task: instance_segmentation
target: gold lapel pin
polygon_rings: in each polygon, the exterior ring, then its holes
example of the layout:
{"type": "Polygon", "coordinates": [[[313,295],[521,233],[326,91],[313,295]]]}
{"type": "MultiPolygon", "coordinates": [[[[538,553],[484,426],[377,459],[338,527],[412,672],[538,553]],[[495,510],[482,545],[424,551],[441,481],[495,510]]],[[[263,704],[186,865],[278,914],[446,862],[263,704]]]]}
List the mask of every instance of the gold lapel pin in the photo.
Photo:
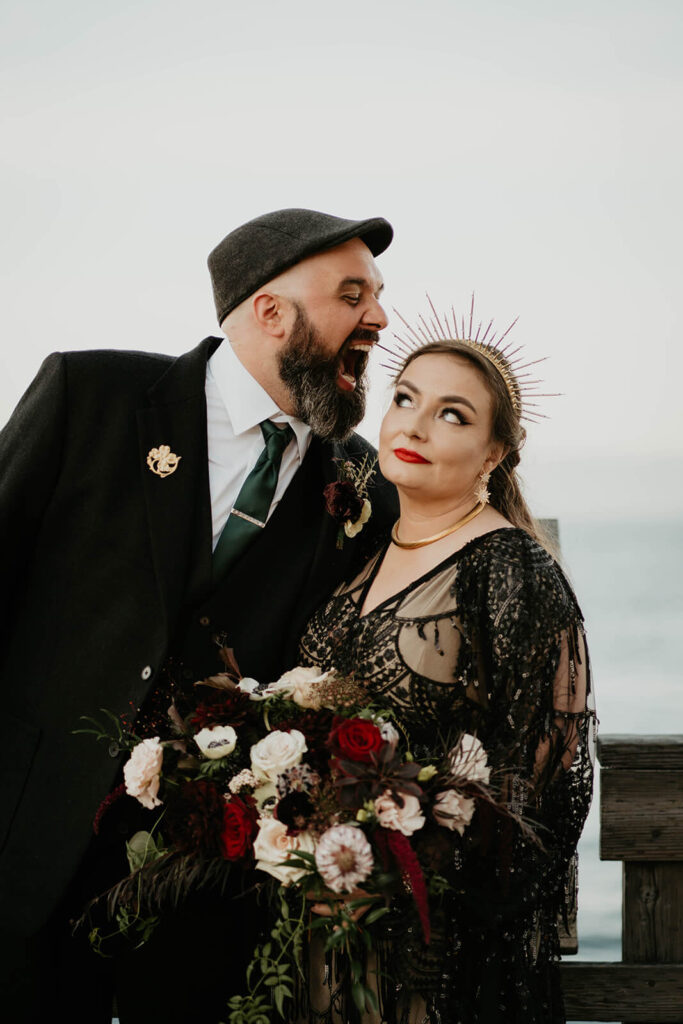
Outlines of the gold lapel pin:
{"type": "Polygon", "coordinates": [[[161,445],[150,450],[147,456],[147,464],[150,470],[157,475],[163,478],[168,476],[175,472],[181,457],[171,452],[170,446],[166,445],[161,445]]]}

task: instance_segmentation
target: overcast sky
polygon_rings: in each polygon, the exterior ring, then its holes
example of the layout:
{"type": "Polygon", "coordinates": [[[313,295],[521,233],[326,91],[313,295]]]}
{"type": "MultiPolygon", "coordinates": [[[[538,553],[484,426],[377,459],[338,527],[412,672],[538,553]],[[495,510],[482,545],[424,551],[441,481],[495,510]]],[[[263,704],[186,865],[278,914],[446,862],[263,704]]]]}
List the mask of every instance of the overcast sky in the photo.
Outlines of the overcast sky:
{"type": "MultiPolygon", "coordinates": [[[[46,354],[55,349],[122,347],[182,353],[216,328],[205,261],[209,250],[227,231],[256,214],[284,206],[306,206],[349,217],[384,215],[395,225],[395,243],[380,260],[388,302],[410,319],[426,308],[427,289],[438,306],[467,307],[475,290],[479,314],[503,328],[519,314],[515,335],[532,357],[551,356],[542,369],[549,389],[565,396],[547,401],[551,420],[531,429],[525,468],[532,502],[540,514],[603,516],[680,515],[683,510],[681,240],[683,4],[678,0],[500,0],[441,0],[326,3],[144,0],[106,4],[93,0],[4,0],[0,9],[3,340],[0,362],[0,418],[4,421],[46,354]]],[[[375,435],[384,390],[379,373],[365,433],[375,435]]]]}

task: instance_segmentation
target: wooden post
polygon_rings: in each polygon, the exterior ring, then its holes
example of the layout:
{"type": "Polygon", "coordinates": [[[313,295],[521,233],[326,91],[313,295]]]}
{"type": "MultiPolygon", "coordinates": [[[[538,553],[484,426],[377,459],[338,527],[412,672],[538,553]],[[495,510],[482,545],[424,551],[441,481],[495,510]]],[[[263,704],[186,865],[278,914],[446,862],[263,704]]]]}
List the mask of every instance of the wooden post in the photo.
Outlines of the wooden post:
{"type": "Polygon", "coordinates": [[[683,1024],[683,736],[605,736],[598,742],[601,767],[601,822],[600,853],[602,860],[623,860],[623,897],[622,916],[623,962],[562,964],[562,973],[568,1019],[606,1021],[619,1019],[626,1024],[683,1024]]]}
{"type": "MultiPolygon", "coordinates": [[[[601,746],[601,858],[623,860],[622,959],[624,964],[683,964],[683,737],[647,737],[607,736],[601,746]]],[[[635,1024],[651,1024],[651,1018],[643,1018],[635,1024]]],[[[683,1022],[683,1003],[677,1020],[683,1022]]]]}

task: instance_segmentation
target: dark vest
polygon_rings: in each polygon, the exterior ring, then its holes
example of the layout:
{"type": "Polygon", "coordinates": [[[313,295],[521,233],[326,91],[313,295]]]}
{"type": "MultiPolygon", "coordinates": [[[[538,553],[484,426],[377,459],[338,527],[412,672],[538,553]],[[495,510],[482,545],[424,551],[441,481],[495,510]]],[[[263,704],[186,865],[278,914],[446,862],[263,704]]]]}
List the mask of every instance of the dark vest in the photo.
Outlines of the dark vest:
{"type": "Polygon", "coordinates": [[[386,530],[388,517],[380,499],[372,525],[365,528],[365,544],[361,542],[362,534],[354,541],[347,541],[340,551],[335,544],[337,526],[324,508],[323,490],[330,477],[331,460],[322,443],[314,438],[302,466],[290,484],[267,525],[226,576],[217,583],[211,581],[210,524],[205,520],[197,525],[197,546],[191,564],[186,599],[177,630],[177,641],[170,653],[187,681],[195,681],[224,670],[217,651],[222,644],[233,649],[242,674],[270,682],[296,663],[298,642],[311,615],[342,578],[358,570],[381,523],[386,530]]]}

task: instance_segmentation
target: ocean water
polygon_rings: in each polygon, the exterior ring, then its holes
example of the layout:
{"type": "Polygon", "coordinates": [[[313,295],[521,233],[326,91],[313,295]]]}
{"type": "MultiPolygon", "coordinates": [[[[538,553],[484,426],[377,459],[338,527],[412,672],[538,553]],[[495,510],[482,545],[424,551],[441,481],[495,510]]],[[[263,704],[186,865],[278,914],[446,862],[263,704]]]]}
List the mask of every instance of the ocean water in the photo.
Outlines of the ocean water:
{"type": "MultiPolygon", "coordinates": [[[[680,658],[683,618],[683,521],[593,522],[561,519],[559,527],[563,564],[575,588],[585,617],[601,733],[683,733],[683,671],[680,658]]],[[[618,961],[621,957],[621,864],[599,860],[599,780],[591,811],[580,845],[579,906],[578,924],[579,954],[571,960],[618,961]]]]}
{"type": "MultiPolygon", "coordinates": [[[[683,630],[683,522],[560,522],[560,537],[563,560],[576,591],[585,616],[601,734],[618,733],[636,734],[683,733],[683,674],[680,651],[683,630]]],[[[621,863],[599,861],[599,782],[591,811],[580,845],[579,906],[578,927],[579,955],[568,959],[611,961],[621,959],[621,863]]]]}

